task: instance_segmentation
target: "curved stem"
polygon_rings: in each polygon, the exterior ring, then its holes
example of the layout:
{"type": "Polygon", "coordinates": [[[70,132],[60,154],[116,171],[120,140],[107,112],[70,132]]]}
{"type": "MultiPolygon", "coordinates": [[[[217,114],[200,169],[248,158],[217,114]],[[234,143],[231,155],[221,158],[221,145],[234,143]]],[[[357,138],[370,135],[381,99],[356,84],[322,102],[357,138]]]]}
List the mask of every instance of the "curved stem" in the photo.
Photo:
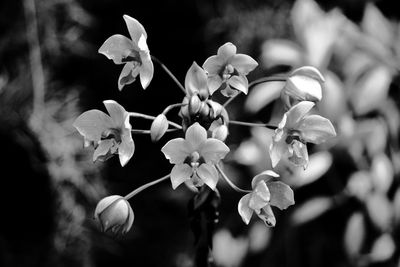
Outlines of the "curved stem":
{"type": "Polygon", "coordinates": [[[179,81],[167,67],[157,58],[152,55],[151,57],[153,61],[154,61],[160,65],[163,69],[171,78],[178,86],[183,92],[185,95],[186,93],[186,91],[182,84],[179,81]]]}
{"type": "MultiPolygon", "coordinates": [[[[132,128],[131,133],[136,134],[150,134],[151,132],[150,130],[134,129],[133,130],[132,128]]],[[[176,128],[174,129],[167,129],[166,132],[173,132],[181,129],[176,129],[176,128]]]]}
{"type": "Polygon", "coordinates": [[[172,104],[166,107],[162,113],[165,115],[171,110],[174,108],[180,107],[188,105],[189,104],[177,103],[176,104],[172,104]]]}
{"type": "MultiPolygon", "coordinates": [[[[135,112],[129,112],[129,116],[134,117],[138,117],[150,120],[153,120],[157,117],[153,116],[144,114],[135,112]]],[[[179,124],[169,121],[168,120],[168,124],[178,129],[182,129],[182,125],[181,127],[179,124]]]]}
{"type": "MultiPolygon", "coordinates": [[[[256,85],[266,82],[285,82],[287,78],[288,77],[282,76],[272,76],[270,77],[265,77],[258,79],[254,81],[249,84],[248,89],[250,89],[256,85]]],[[[241,94],[239,92],[238,94],[232,97],[226,101],[223,105],[225,107],[230,103],[237,97],[241,94]]]]}
{"type": "Polygon", "coordinates": [[[275,130],[275,129],[279,128],[277,126],[268,124],[258,123],[253,123],[238,121],[232,120],[228,122],[230,123],[229,124],[239,125],[246,126],[247,126],[264,127],[275,130]]]}
{"type": "Polygon", "coordinates": [[[227,176],[220,167],[221,166],[215,165],[217,169],[221,175],[228,184],[230,186],[236,191],[240,193],[244,193],[246,194],[251,192],[252,191],[242,189],[235,185],[227,176]]]}
{"type": "Polygon", "coordinates": [[[169,178],[170,176],[170,174],[168,174],[156,180],[143,185],[136,189],[131,192],[124,197],[124,199],[128,200],[142,191],[165,180],[169,178]]]}

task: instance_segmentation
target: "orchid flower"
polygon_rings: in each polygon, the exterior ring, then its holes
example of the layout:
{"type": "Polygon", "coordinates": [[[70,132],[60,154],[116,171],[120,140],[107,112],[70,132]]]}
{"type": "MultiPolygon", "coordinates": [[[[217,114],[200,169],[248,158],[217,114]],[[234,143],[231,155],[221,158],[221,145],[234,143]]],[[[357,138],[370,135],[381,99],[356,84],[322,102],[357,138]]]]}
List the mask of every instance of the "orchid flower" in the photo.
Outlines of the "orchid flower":
{"type": "Polygon", "coordinates": [[[283,157],[288,157],[291,162],[306,169],[308,164],[308,159],[307,142],[317,144],[323,143],[330,138],[336,136],[335,130],[332,124],[328,119],[318,115],[308,115],[307,113],[311,110],[315,103],[308,101],[302,101],[290,108],[284,115],[275,132],[269,152],[271,157],[272,166],[275,167],[283,157]]]}
{"type": "Polygon", "coordinates": [[[173,189],[175,189],[181,184],[185,182],[189,187],[199,187],[205,184],[214,190],[218,181],[219,175],[215,165],[229,152],[229,148],[220,140],[213,138],[207,138],[207,132],[199,123],[195,123],[188,128],[185,135],[185,138],[177,138],[169,141],[161,150],[164,154],[171,164],[175,164],[171,172],[171,180],[173,189]]]}
{"type": "Polygon", "coordinates": [[[125,64],[119,77],[118,82],[118,87],[120,91],[125,85],[133,83],[138,75],[140,75],[140,79],[143,89],[146,89],[153,78],[154,68],[147,43],[147,34],[143,26],[135,19],[125,14],[123,17],[126,23],[131,39],[119,34],[113,35],[107,39],[99,49],[99,53],[104,54],[107,58],[112,60],[116,64],[125,64]]]}
{"type": "Polygon", "coordinates": [[[108,100],[103,102],[110,116],[99,110],[90,110],[83,113],[76,119],[73,125],[84,138],[86,147],[94,143],[95,149],[93,156],[93,161],[98,160],[105,160],[109,158],[114,154],[118,154],[121,165],[125,166],[132,156],[134,152],[135,146],[131,134],[131,130],[132,128],[129,122],[129,114],[123,107],[113,100],[108,100]]]}
{"type": "Polygon", "coordinates": [[[294,197],[292,189],[287,185],[282,182],[273,180],[273,178],[279,177],[279,175],[271,170],[267,170],[255,176],[252,181],[252,191],[241,198],[238,204],[238,212],[245,224],[249,224],[251,218],[254,212],[255,212],[260,219],[268,226],[275,226],[276,220],[273,212],[270,206],[275,206],[282,210],[294,204],[294,197]]]}
{"type": "Polygon", "coordinates": [[[237,54],[236,46],[229,42],[221,46],[218,50],[216,55],[210,57],[204,62],[203,67],[208,75],[208,84],[211,95],[220,88],[225,96],[234,96],[240,91],[247,94],[248,90],[248,82],[246,75],[257,67],[258,63],[250,56],[243,54],[237,54]]]}

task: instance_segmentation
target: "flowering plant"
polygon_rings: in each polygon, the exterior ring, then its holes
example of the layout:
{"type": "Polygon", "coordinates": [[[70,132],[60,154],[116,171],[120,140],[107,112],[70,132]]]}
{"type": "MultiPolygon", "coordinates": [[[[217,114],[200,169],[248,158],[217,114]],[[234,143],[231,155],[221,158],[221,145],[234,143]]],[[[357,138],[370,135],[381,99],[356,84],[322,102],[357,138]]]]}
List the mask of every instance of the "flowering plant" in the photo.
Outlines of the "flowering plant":
{"type": "MultiPolygon", "coordinates": [[[[235,45],[229,42],[222,45],[214,55],[205,60],[201,68],[195,61],[188,70],[183,86],[167,67],[158,59],[150,54],[146,41],[147,34],[143,26],[136,19],[123,15],[131,38],[120,35],[114,35],[107,39],[99,49],[100,53],[113,60],[115,64],[125,64],[118,80],[118,86],[120,90],[125,86],[133,83],[139,74],[142,89],[150,87],[154,72],[153,61],[161,66],[184,94],[183,102],[168,105],[161,114],[155,116],[134,112],[128,112],[117,102],[110,100],[104,102],[109,115],[97,110],[89,110],[79,116],[75,121],[74,126],[83,137],[86,145],[94,144],[93,160],[107,160],[117,153],[122,167],[126,165],[133,155],[135,146],[131,134],[140,133],[150,134],[153,141],[158,142],[169,132],[179,131],[182,137],[169,140],[160,150],[173,166],[169,173],[134,190],[126,196],[109,196],[100,201],[95,212],[95,216],[104,231],[110,230],[114,232],[125,233],[132,227],[134,215],[128,200],[140,192],[169,178],[173,189],[184,183],[194,193],[192,212],[198,215],[203,214],[208,223],[210,214],[204,214],[203,206],[212,207],[216,212],[219,198],[218,183],[221,178],[234,190],[244,195],[238,203],[238,212],[247,225],[254,211],[268,226],[275,226],[276,220],[271,205],[283,210],[294,204],[293,190],[283,182],[278,180],[279,175],[271,170],[264,171],[254,177],[250,191],[236,186],[225,171],[223,160],[228,157],[231,150],[227,141],[230,131],[230,125],[265,128],[275,130],[275,135],[264,136],[272,141],[271,148],[265,147],[265,152],[269,154],[274,168],[283,158],[306,169],[308,162],[307,142],[319,144],[335,136],[336,132],[331,122],[327,119],[315,114],[308,114],[316,101],[322,100],[322,88],[324,79],[317,69],[309,66],[298,68],[288,75],[262,77],[249,83],[246,76],[259,65],[251,56],[238,53],[235,45]],[[238,121],[229,118],[228,105],[242,93],[247,94],[255,85],[278,81],[284,89],[282,95],[282,106],[284,110],[279,125],[238,121]],[[129,121],[131,117],[153,120],[150,130],[133,129],[129,121]],[[181,123],[170,121],[167,117],[168,113],[178,107],[181,123]],[[218,92],[228,99],[223,103],[216,101],[218,92]]],[[[212,222],[217,222],[218,213],[214,212],[212,222]]],[[[207,223],[207,228],[213,228],[207,223]]],[[[206,237],[206,244],[210,246],[206,237]]]]}

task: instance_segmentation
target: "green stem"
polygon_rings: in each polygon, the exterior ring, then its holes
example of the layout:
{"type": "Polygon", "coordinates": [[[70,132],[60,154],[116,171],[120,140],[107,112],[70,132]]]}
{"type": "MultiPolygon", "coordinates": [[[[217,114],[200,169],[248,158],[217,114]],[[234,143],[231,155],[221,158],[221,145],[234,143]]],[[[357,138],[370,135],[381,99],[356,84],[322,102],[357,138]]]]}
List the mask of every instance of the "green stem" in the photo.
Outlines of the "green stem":
{"type": "MultiPolygon", "coordinates": [[[[285,82],[287,78],[288,77],[280,76],[273,76],[269,77],[264,77],[256,80],[250,83],[248,87],[249,90],[256,85],[266,82],[285,82]]],[[[236,98],[240,95],[240,91],[238,94],[232,97],[226,101],[223,105],[225,107],[230,103],[236,98]]]]}
{"type": "Polygon", "coordinates": [[[279,127],[273,125],[261,123],[253,123],[238,121],[230,120],[229,123],[230,124],[246,126],[247,126],[264,127],[275,130],[276,129],[279,127]]]}
{"type": "MultiPolygon", "coordinates": [[[[153,120],[157,117],[153,116],[144,114],[136,112],[129,112],[129,116],[134,117],[138,117],[150,120],[153,120]]],[[[168,120],[168,124],[178,129],[182,129],[182,125],[181,127],[179,124],[169,121],[168,120]]]]}
{"type": "Polygon", "coordinates": [[[186,96],[186,91],[182,84],[179,81],[167,67],[157,58],[152,55],[151,57],[153,61],[154,61],[160,65],[163,69],[170,77],[178,86],[183,92],[186,96]]]}
{"type": "Polygon", "coordinates": [[[215,165],[217,169],[221,175],[228,184],[230,186],[236,191],[240,193],[244,193],[246,194],[251,192],[252,191],[242,189],[235,185],[227,176],[223,171],[220,166],[216,165],[215,165]]]}
{"type": "Polygon", "coordinates": [[[124,197],[124,199],[128,200],[142,191],[165,180],[169,178],[170,176],[170,174],[168,174],[156,180],[143,185],[136,189],[131,192],[124,197]]]}
{"type": "MultiPolygon", "coordinates": [[[[149,134],[152,132],[149,130],[133,129],[132,128],[131,133],[136,134],[149,134]]],[[[173,132],[181,129],[167,129],[166,132],[173,132]]]]}
{"type": "Polygon", "coordinates": [[[177,103],[176,104],[172,104],[166,107],[162,113],[165,115],[171,110],[174,108],[180,107],[188,105],[189,104],[177,103]]]}

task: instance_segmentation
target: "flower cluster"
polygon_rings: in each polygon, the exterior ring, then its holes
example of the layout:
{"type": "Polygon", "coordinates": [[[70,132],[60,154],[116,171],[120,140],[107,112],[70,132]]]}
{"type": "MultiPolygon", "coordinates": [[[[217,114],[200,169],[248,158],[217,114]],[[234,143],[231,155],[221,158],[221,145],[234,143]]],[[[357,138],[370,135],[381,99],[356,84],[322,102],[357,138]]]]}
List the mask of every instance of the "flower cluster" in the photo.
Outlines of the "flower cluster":
{"type": "MultiPolygon", "coordinates": [[[[176,84],[185,94],[182,102],[167,106],[162,114],[154,116],[133,112],[128,112],[120,105],[113,100],[104,101],[108,115],[98,110],[87,110],[76,119],[74,126],[84,138],[86,144],[94,144],[93,160],[105,160],[118,153],[121,165],[125,166],[132,156],[135,148],[131,133],[139,132],[149,134],[154,142],[160,141],[170,131],[181,131],[182,136],[168,141],[160,150],[173,166],[169,174],[136,189],[126,196],[109,196],[99,202],[95,212],[95,217],[100,223],[104,231],[111,230],[112,232],[125,233],[131,228],[134,216],[128,200],[141,191],[169,178],[174,190],[183,183],[199,196],[207,190],[216,193],[218,182],[221,177],[237,192],[246,193],[238,202],[238,211],[244,222],[248,225],[253,212],[269,226],[273,226],[277,223],[271,205],[284,210],[294,203],[293,190],[279,179],[279,175],[270,169],[253,177],[251,191],[241,189],[232,183],[223,170],[222,161],[231,150],[226,143],[230,124],[239,124],[256,127],[266,127],[267,125],[234,121],[230,119],[226,107],[236,97],[242,93],[247,94],[251,87],[246,76],[259,65],[251,56],[238,53],[236,46],[229,42],[224,44],[218,49],[217,54],[207,58],[201,68],[195,61],[188,69],[183,86],[161,62],[149,53],[149,49],[146,43],[147,33],[138,21],[124,14],[124,19],[128,28],[130,39],[121,35],[113,35],[104,42],[98,51],[117,64],[125,64],[118,80],[118,86],[120,90],[126,85],[131,84],[139,74],[143,90],[148,87],[153,77],[153,61],[160,63],[176,84]],[[153,121],[149,130],[132,129],[130,117],[149,119],[153,121]],[[170,111],[179,106],[179,115],[182,120],[181,124],[170,121],[167,116],[170,111]],[[230,100],[221,104],[212,97],[218,91],[230,100]]],[[[278,126],[267,126],[276,129],[269,151],[273,168],[284,158],[306,169],[308,162],[308,153],[306,145],[308,142],[319,144],[336,135],[334,127],[329,120],[315,114],[309,114],[315,102],[321,100],[324,79],[318,70],[312,67],[302,67],[288,75],[281,95],[286,110],[278,126]]]]}

